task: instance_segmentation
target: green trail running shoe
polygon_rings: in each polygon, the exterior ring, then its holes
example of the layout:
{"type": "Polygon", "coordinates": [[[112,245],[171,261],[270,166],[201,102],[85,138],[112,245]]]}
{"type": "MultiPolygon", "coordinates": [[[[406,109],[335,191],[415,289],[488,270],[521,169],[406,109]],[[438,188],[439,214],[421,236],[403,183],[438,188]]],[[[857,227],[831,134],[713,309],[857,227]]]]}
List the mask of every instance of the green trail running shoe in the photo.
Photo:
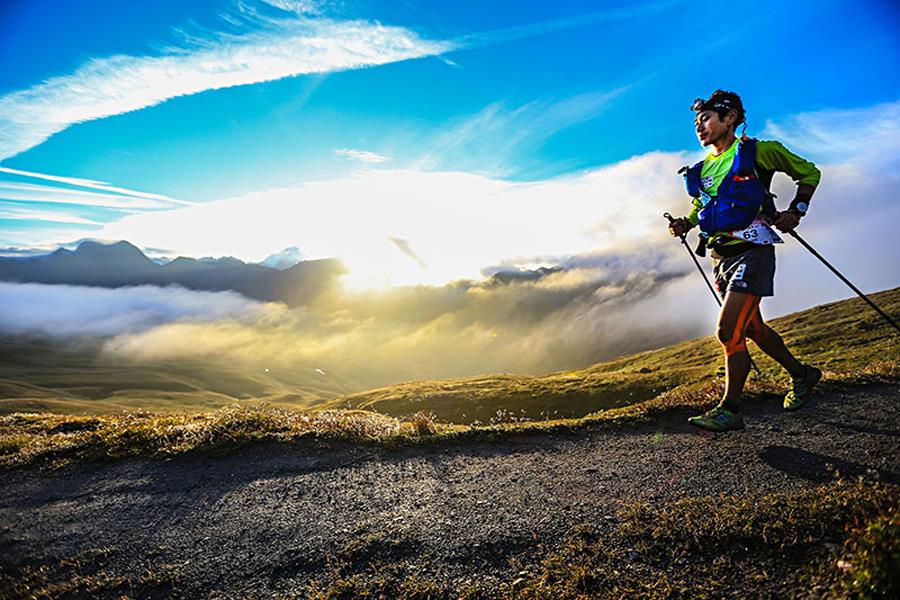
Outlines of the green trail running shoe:
{"type": "Polygon", "coordinates": [[[733,430],[739,430],[744,428],[744,423],[741,416],[723,407],[716,407],[711,410],[701,415],[689,418],[688,422],[693,425],[706,430],[716,432],[721,432],[733,430]]]}
{"type": "Polygon", "coordinates": [[[822,372],[817,368],[810,365],[804,365],[805,371],[803,376],[796,378],[792,377],[792,389],[785,395],[783,405],[784,409],[791,411],[799,409],[805,405],[813,388],[820,380],[822,376],[822,372]]]}

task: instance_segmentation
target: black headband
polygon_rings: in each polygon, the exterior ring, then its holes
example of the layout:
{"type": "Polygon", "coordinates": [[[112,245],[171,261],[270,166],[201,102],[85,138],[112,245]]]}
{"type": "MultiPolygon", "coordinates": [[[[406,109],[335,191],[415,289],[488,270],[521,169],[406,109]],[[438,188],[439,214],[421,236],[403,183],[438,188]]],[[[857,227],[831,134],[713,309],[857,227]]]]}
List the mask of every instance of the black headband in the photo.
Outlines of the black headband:
{"type": "Polygon", "coordinates": [[[701,112],[705,110],[713,110],[717,112],[726,112],[733,109],[741,111],[743,108],[734,106],[731,99],[727,97],[721,98],[704,100],[703,98],[696,98],[690,109],[696,112],[701,112]]]}

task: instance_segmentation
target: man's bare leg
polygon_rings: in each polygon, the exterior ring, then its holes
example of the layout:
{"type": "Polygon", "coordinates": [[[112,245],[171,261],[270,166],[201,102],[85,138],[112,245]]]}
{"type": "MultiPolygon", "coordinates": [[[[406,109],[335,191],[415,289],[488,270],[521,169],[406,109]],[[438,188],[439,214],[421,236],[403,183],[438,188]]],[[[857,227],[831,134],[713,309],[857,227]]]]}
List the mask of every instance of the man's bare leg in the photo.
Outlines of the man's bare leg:
{"type": "Polygon", "coordinates": [[[748,293],[727,291],[719,316],[717,331],[717,338],[723,346],[726,357],[726,387],[721,406],[733,411],[739,411],[741,407],[740,396],[750,370],[750,361],[746,346],[746,332],[752,317],[758,313],[759,297],[748,293]]]}
{"type": "Polygon", "coordinates": [[[802,376],[804,372],[804,366],[792,354],[787,348],[781,336],[764,322],[758,310],[747,328],[747,336],[754,341],[759,348],[783,367],[791,376],[796,377],[802,376]]]}

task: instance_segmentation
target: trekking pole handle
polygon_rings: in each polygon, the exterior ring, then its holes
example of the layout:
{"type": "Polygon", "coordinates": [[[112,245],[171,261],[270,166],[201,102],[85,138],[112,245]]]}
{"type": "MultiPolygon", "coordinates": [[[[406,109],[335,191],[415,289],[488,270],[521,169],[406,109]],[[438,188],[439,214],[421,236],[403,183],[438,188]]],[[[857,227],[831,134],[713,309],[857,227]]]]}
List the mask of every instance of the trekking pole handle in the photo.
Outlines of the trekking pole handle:
{"type": "MultiPolygon", "coordinates": [[[[668,212],[663,213],[663,217],[668,219],[670,225],[674,224],[677,220],[668,212]]],[[[686,237],[684,233],[678,235],[679,238],[684,245],[690,250],[689,246],[687,244],[686,237]]],[[[702,268],[698,263],[698,268],[700,268],[702,273],[702,268]]]]}

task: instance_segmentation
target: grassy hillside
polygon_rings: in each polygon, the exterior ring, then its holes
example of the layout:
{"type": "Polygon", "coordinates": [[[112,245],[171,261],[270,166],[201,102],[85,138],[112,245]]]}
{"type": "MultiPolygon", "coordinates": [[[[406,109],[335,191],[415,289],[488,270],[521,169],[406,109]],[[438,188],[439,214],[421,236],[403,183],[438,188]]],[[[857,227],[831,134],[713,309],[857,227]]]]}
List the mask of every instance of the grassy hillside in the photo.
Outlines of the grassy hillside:
{"type": "Polygon", "coordinates": [[[122,362],[103,356],[97,343],[82,342],[70,344],[21,338],[0,338],[0,414],[19,412],[48,412],[64,414],[104,414],[126,410],[148,410],[168,412],[203,412],[228,406],[237,401],[256,400],[285,408],[306,409],[328,398],[364,388],[352,380],[331,372],[325,377],[316,372],[312,365],[298,365],[293,369],[274,368],[267,370],[200,360],[138,364],[122,362]]]}
{"type": "MultiPolygon", "coordinates": [[[[723,368],[721,348],[713,338],[706,337],[597,364],[585,369],[541,376],[497,375],[441,381],[419,381],[390,386],[340,398],[325,404],[325,408],[357,408],[398,416],[424,411],[432,412],[438,420],[452,423],[501,422],[525,419],[576,418],[598,411],[643,402],[687,383],[702,384],[718,378],[723,368]]],[[[857,376],[861,369],[880,374],[892,374],[900,356],[900,339],[885,321],[858,298],[819,306],[774,320],[770,322],[800,359],[820,366],[833,381],[857,376]]],[[[770,388],[787,381],[783,370],[750,343],[751,352],[762,373],[750,377],[755,385],[770,388]]],[[[873,299],[888,313],[900,320],[900,287],[873,295],[873,299]]]]}

